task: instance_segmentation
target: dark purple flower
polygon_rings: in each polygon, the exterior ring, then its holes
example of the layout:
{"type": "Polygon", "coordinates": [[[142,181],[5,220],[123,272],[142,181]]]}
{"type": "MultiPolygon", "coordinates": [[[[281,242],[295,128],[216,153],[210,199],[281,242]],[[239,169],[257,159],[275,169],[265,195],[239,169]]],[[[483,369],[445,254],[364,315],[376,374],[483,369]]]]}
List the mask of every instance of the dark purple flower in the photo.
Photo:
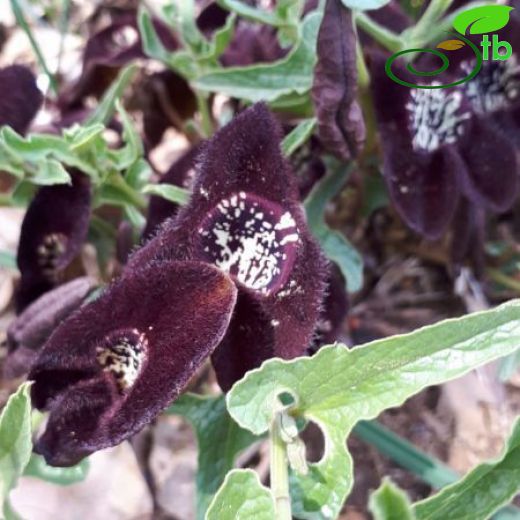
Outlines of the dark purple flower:
{"type": "Polygon", "coordinates": [[[151,149],[160,143],[165,131],[170,127],[182,130],[186,120],[193,117],[197,109],[196,98],[187,81],[172,70],[165,70],[151,75],[144,80],[139,91],[139,100],[143,115],[143,130],[147,147],[151,149]]]}
{"type": "Polygon", "coordinates": [[[198,167],[190,203],[162,225],[160,232],[130,258],[121,278],[97,300],[77,312],[59,327],[42,350],[29,378],[35,381],[31,396],[36,407],[50,409],[50,420],[36,447],[52,465],[69,465],[95,450],[121,442],[149,422],[182,391],[203,360],[211,354],[220,385],[226,390],[248,370],[258,366],[266,359],[277,356],[287,359],[304,354],[313,339],[324,294],[327,265],[320,250],[308,232],[293,175],[280,150],[280,129],[264,104],[259,104],[243,112],[205,144],[198,167]]]}
{"type": "Polygon", "coordinates": [[[8,355],[3,368],[5,376],[9,378],[18,377],[28,372],[39,350],[44,344],[58,325],[80,306],[96,285],[93,279],[86,277],[76,279],[46,293],[26,308],[11,324],[7,330],[7,339],[8,355]]]}
{"type": "Polygon", "coordinates": [[[327,0],[317,42],[318,59],[314,74],[312,93],[318,121],[318,134],[324,147],[341,159],[346,160],[355,156],[364,142],[365,130],[362,112],[356,98],[357,92],[356,41],[351,11],[345,8],[340,0],[327,0]]]}
{"type": "MultiPolygon", "coordinates": [[[[372,62],[373,93],[383,153],[383,173],[392,199],[398,211],[410,227],[429,238],[437,238],[447,229],[457,208],[460,196],[465,196],[473,203],[494,211],[503,211],[510,207],[516,196],[518,171],[515,151],[512,141],[495,122],[476,110],[475,105],[464,87],[454,87],[447,89],[431,89],[409,88],[396,83],[386,76],[384,64],[386,58],[376,57],[372,62]]],[[[403,79],[413,80],[402,67],[394,66],[403,79]]]]}
{"type": "MultiPolygon", "coordinates": [[[[231,41],[219,59],[224,67],[239,66],[246,66],[261,63],[268,63],[282,58],[289,52],[281,47],[278,40],[276,28],[264,25],[256,24],[239,17],[236,23],[231,41]]],[[[198,27],[207,38],[211,38],[216,30],[224,26],[230,13],[221,7],[215,2],[209,2],[201,11],[196,21],[198,27]]]]}
{"type": "MultiPolygon", "coordinates": [[[[146,57],[142,49],[142,44],[137,25],[135,9],[120,15],[108,26],[93,35],[88,39],[83,56],[83,65],[82,72],[79,78],[60,98],[60,105],[64,111],[80,107],[85,97],[90,96],[100,97],[110,85],[117,75],[120,68],[137,59],[146,57]]],[[[178,42],[164,23],[154,19],[154,26],[163,44],[169,50],[174,50],[178,48],[178,42]]]]}
{"type": "Polygon", "coordinates": [[[325,260],[307,228],[294,177],[279,149],[280,129],[264,105],[258,104],[242,113],[230,124],[219,132],[203,149],[190,203],[180,211],[175,219],[164,225],[161,233],[130,258],[128,271],[155,258],[205,261],[216,265],[234,278],[239,288],[238,304],[227,334],[217,349],[213,358],[220,386],[226,390],[248,370],[253,368],[269,357],[291,358],[302,354],[311,341],[318,316],[324,288],[325,260]]]}
{"type": "Polygon", "coordinates": [[[41,351],[29,375],[34,382],[32,389],[33,405],[50,411],[49,421],[35,448],[50,464],[64,466],[72,465],[94,451],[119,443],[138,431],[179,395],[202,362],[211,353],[226,331],[236,299],[236,289],[231,280],[216,267],[198,262],[153,262],[113,284],[103,295],[74,314],[57,329],[41,351]]]}
{"type": "Polygon", "coordinates": [[[36,80],[32,72],[27,67],[20,65],[14,65],[0,69],[0,126],[7,125],[20,134],[24,134],[27,130],[31,122],[43,103],[43,96],[36,84],[36,80]]]}
{"type": "Polygon", "coordinates": [[[77,171],[71,171],[72,185],[63,185],[47,186],[40,188],[27,210],[22,226],[17,258],[18,265],[21,275],[21,280],[17,295],[17,308],[19,312],[46,291],[60,283],[65,269],[79,252],[88,232],[90,213],[91,192],[88,177],[77,171]]]}

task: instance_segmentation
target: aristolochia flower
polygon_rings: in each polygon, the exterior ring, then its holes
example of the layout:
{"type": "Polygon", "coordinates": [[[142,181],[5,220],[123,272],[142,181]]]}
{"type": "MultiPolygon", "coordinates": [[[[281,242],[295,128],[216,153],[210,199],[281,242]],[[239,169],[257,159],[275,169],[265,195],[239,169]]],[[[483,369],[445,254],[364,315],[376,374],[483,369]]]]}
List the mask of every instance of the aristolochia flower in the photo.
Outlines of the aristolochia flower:
{"type": "Polygon", "coordinates": [[[71,185],[63,185],[47,186],[40,188],[27,210],[22,226],[17,258],[18,265],[21,275],[21,280],[17,295],[17,308],[19,312],[41,295],[61,282],[63,272],[78,253],[87,236],[91,207],[91,189],[88,177],[77,171],[70,172],[72,181],[71,185]]]}
{"type": "Polygon", "coordinates": [[[8,125],[18,133],[23,134],[27,131],[31,122],[40,108],[43,101],[43,96],[36,84],[36,79],[31,71],[27,67],[20,65],[14,65],[0,69],[0,126],[8,125]]]}
{"type": "MultiPolygon", "coordinates": [[[[470,202],[494,211],[502,211],[508,209],[516,197],[518,169],[513,140],[502,128],[478,109],[477,95],[468,96],[468,89],[478,89],[478,86],[434,89],[409,88],[396,83],[386,76],[383,59],[375,57],[372,63],[374,100],[383,150],[383,173],[395,206],[403,218],[413,229],[429,238],[437,238],[447,229],[457,208],[460,196],[466,197],[470,202]]],[[[406,71],[401,67],[400,77],[406,78],[406,71]]],[[[407,78],[416,82],[417,76],[407,78]]],[[[485,74],[480,81],[485,81],[485,74]]]]}
{"type": "Polygon", "coordinates": [[[305,353],[312,340],[320,314],[327,268],[323,255],[309,233],[292,173],[279,148],[280,134],[278,126],[264,105],[258,104],[242,113],[204,146],[195,178],[191,200],[177,215],[163,224],[159,233],[131,257],[122,276],[97,300],[82,308],[60,326],[44,347],[31,372],[33,402],[37,407],[50,410],[49,424],[36,446],[50,464],[70,465],[95,450],[118,443],[135,433],[151,420],[181,392],[205,358],[211,355],[220,385],[225,391],[248,370],[258,366],[266,359],[277,356],[288,359],[305,353]]]}

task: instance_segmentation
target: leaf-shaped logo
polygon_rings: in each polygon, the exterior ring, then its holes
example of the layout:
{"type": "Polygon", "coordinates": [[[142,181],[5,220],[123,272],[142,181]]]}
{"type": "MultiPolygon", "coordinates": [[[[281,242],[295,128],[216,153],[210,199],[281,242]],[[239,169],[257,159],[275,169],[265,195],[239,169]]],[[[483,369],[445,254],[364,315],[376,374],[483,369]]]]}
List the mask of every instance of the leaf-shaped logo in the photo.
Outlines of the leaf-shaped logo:
{"type": "Polygon", "coordinates": [[[455,39],[450,39],[452,40],[446,40],[442,42],[438,43],[436,47],[440,49],[451,51],[457,50],[466,45],[463,41],[455,39]]]}
{"type": "Polygon", "coordinates": [[[506,26],[509,20],[510,11],[514,8],[506,5],[487,5],[474,8],[463,12],[456,16],[453,22],[454,27],[460,34],[483,34],[497,31],[506,26]]]}

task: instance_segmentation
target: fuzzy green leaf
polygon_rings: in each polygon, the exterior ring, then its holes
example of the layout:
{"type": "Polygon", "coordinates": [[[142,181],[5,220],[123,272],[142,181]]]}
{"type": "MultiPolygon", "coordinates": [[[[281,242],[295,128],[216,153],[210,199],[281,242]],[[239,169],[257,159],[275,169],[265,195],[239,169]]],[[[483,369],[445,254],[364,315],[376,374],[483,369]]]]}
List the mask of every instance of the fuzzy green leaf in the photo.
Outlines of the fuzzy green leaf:
{"type": "Polygon", "coordinates": [[[217,0],[217,3],[222,7],[237,14],[241,17],[250,21],[257,22],[267,25],[277,26],[281,24],[281,20],[277,17],[276,13],[254,7],[241,0],[217,0]]]}
{"type": "Polygon", "coordinates": [[[325,455],[318,464],[309,464],[309,476],[292,476],[293,512],[300,519],[323,519],[336,517],[352,485],[352,460],[346,448],[345,439],[359,420],[374,418],[385,409],[402,404],[404,400],[428,386],[438,384],[460,376],[477,367],[514,351],[520,343],[520,300],[515,300],[494,309],[442,322],[407,334],[376,341],[350,350],[341,345],[324,347],[312,357],[288,361],[276,359],[265,362],[261,368],[250,372],[232,388],[227,397],[228,408],[232,417],[243,427],[258,435],[268,431],[281,394],[290,394],[295,401],[291,414],[315,422],[322,430],[326,440],[325,455]]]}
{"type": "Polygon", "coordinates": [[[227,475],[223,485],[215,496],[210,506],[206,515],[206,520],[275,520],[275,509],[274,500],[270,490],[263,486],[260,481],[257,474],[251,470],[247,469],[245,470],[233,470],[227,475]]]}
{"type": "Polygon", "coordinates": [[[385,479],[377,490],[371,494],[369,501],[369,509],[375,520],[415,520],[415,516],[411,507],[410,502],[405,492],[398,487],[389,479],[385,479]]]}
{"type": "Polygon", "coordinates": [[[115,81],[111,85],[94,111],[87,119],[84,124],[87,125],[92,125],[96,123],[107,124],[111,118],[115,110],[115,103],[123,94],[123,93],[135,75],[138,69],[137,65],[133,64],[128,65],[120,71],[115,81]]]}
{"type": "Polygon", "coordinates": [[[361,288],[363,281],[363,261],[361,256],[343,234],[330,228],[325,221],[325,211],[327,203],[338,193],[348,179],[349,171],[342,165],[335,165],[324,178],[317,183],[305,201],[305,205],[310,229],[319,242],[327,257],[338,265],[346,281],[346,287],[349,292],[355,292],[361,288]]]}
{"type": "Polygon", "coordinates": [[[486,5],[463,11],[453,20],[453,26],[460,34],[483,34],[497,31],[506,26],[509,21],[510,11],[514,8],[506,5],[486,5]]]}
{"type": "Polygon", "coordinates": [[[8,495],[15,486],[29,461],[32,451],[31,428],[31,416],[30,383],[25,383],[20,386],[15,394],[11,395],[0,416],[0,497],[1,511],[9,515],[8,495]]]}
{"type": "Polygon", "coordinates": [[[313,132],[316,125],[316,118],[309,118],[299,123],[283,140],[281,144],[281,148],[284,156],[288,157],[291,155],[309,139],[313,132]]]}
{"type": "Polygon", "coordinates": [[[149,194],[162,197],[163,198],[170,201],[181,205],[185,205],[188,201],[190,197],[190,192],[183,188],[173,185],[165,183],[160,183],[158,184],[149,184],[144,187],[142,191],[145,194],[149,194]]]}
{"type": "Polygon", "coordinates": [[[70,184],[71,180],[70,176],[60,162],[53,159],[43,159],[38,164],[38,168],[36,174],[31,177],[32,182],[38,185],[43,185],[45,186],[59,184],[70,184]]]}
{"type": "Polygon", "coordinates": [[[374,10],[382,8],[390,2],[390,0],[341,0],[345,7],[353,10],[358,11],[374,10]]]}
{"type": "Polygon", "coordinates": [[[85,459],[75,466],[69,467],[53,467],[48,465],[45,461],[42,456],[36,454],[32,454],[29,462],[24,471],[24,476],[28,476],[33,477],[59,485],[69,485],[83,481],[87,477],[89,468],[89,460],[85,459]]]}
{"type": "Polygon", "coordinates": [[[116,110],[121,118],[123,129],[123,139],[125,144],[122,148],[110,152],[110,155],[113,160],[115,167],[120,171],[125,171],[133,165],[144,154],[144,148],[139,134],[135,127],[134,123],[128,113],[124,108],[120,101],[116,101],[116,110]]]}
{"type": "Polygon", "coordinates": [[[520,490],[520,418],[516,424],[501,457],[497,461],[480,464],[459,481],[427,499],[413,505],[417,520],[443,520],[453,518],[467,518],[473,520],[484,520],[488,518],[503,505],[509,502],[520,490]]]}
{"type": "Polygon", "coordinates": [[[236,458],[239,453],[258,439],[248,431],[241,428],[234,422],[227,411],[224,397],[203,397],[192,394],[185,394],[180,398],[168,409],[167,413],[180,415],[188,419],[195,429],[198,445],[197,499],[197,518],[202,520],[213,497],[224,481],[227,473],[233,468],[236,458]]]}
{"type": "Polygon", "coordinates": [[[222,94],[254,102],[261,101],[273,101],[285,95],[293,93],[302,94],[310,90],[312,85],[313,71],[316,59],[316,40],[321,18],[321,14],[312,11],[304,20],[302,26],[302,33],[298,43],[284,59],[268,64],[261,64],[243,67],[231,67],[201,76],[195,80],[194,85],[198,89],[211,92],[218,92],[222,94]]]}

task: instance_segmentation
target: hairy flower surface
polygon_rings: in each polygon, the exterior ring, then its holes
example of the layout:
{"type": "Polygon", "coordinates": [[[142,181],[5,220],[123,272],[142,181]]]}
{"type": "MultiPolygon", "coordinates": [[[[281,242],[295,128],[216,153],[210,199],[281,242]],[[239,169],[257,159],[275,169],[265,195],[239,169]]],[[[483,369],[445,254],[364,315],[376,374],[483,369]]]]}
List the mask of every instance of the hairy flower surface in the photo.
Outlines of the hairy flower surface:
{"type": "Polygon", "coordinates": [[[211,263],[230,274],[239,287],[239,299],[229,330],[213,358],[220,386],[226,390],[248,370],[260,365],[265,359],[275,356],[289,358],[301,355],[312,340],[323,297],[326,263],[322,254],[308,231],[294,176],[279,149],[280,129],[264,104],[258,104],[240,114],[209,141],[202,151],[190,202],[175,218],[163,226],[163,230],[131,258],[127,271],[131,273],[132,265],[142,265],[154,258],[194,259],[211,263]]]}
{"type": "Polygon", "coordinates": [[[74,314],[57,329],[43,348],[29,375],[33,382],[32,397],[35,407],[50,410],[49,422],[35,449],[54,465],[71,465],[92,452],[118,443],[140,430],[177,396],[203,361],[214,349],[226,331],[236,299],[236,287],[226,275],[213,266],[196,262],[151,262],[151,264],[116,282],[97,299],[74,314]]]}
{"type": "MultiPolygon", "coordinates": [[[[384,65],[385,58],[377,57],[373,60],[373,92],[383,152],[383,173],[395,206],[403,218],[413,229],[429,238],[438,238],[452,221],[462,195],[472,203],[494,211],[503,211],[509,208],[516,197],[518,185],[518,167],[513,141],[492,119],[483,115],[476,95],[469,96],[467,89],[476,90],[479,86],[432,89],[409,88],[396,83],[386,76],[384,65]]],[[[403,66],[397,75],[406,80],[407,73],[403,66]]],[[[448,79],[443,75],[442,82],[432,85],[443,84],[448,79]]]]}
{"type": "Polygon", "coordinates": [[[31,70],[24,66],[20,65],[13,65],[0,69],[0,126],[7,125],[20,134],[24,134],[41,106],[43,101],[43,96],[36,84],[36,79],[31,70]]]}
{"type": "Polygon", "coordinates": [[[40,188],[29,207],[23,221],[18,250],[17,261],[21,276],[21,281],[17,295],[17,307],[20,311],[46,291],[59,284],[64,270],[78,253],[87,236],[91,207],[91,192],[89,178],[78,171],[71,171],[72,185],[63,185],[47,186],[40,188]]]}
{"type": "MultiPolygon", "coordinates": [[[[116,16],[112,23],[90,36],[87,42],[83,55],[82,72],[77,81],[65,92],[60,97],[59,103],[63,110],[69,110],[80,107],[87,96],[101,96],[115,78],[120,68],[134,60],[146,57],[142,49],[141,37],[138,30],[135,10],[131,9],[116,16]]],[[[153,23],[163,44],[171,51],[177,49],[179,44],[165,24],[155,19],[153,23]]]]}
{"type": "Polygon", "coordinates": [[[73,464],[92,451],[121,442],[149,422],[182,391],[204,359],[211,355],[220,385],[226,391],[250,369],[275,356],[288,359],[304,354],[312,342],[322,309],[328,264],[308,231],[294,176],[280,150],[280,128],[264,104],[259,104],[243,112],[204,145],[193,182],[193,194],[188,204],[161,226],[159,232],[131,257],[121,277],[99,299],[76,312],[58,328],[41,351],[30,375],[34,380],[33,399],[35,406],[52,411],[48,425],[37,446],[48,462],[57,465],[73,464]]]}

